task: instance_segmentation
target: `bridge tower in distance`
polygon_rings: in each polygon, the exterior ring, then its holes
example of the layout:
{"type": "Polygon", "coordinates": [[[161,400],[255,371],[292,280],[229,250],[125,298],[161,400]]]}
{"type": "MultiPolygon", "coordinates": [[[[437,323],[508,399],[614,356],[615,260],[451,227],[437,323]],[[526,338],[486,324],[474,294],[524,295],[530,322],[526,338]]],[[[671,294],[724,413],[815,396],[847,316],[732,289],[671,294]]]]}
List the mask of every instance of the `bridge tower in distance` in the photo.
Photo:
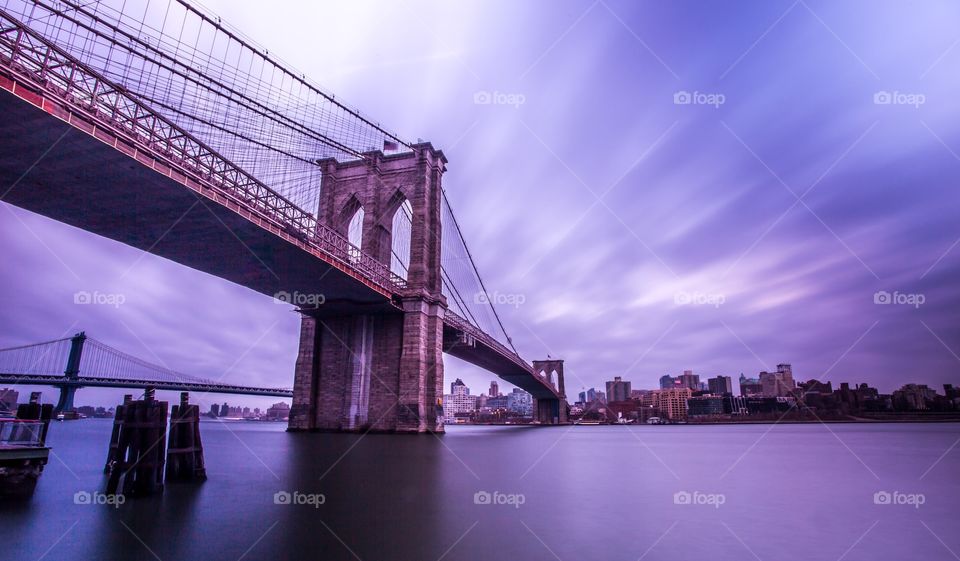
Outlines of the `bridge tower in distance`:
{"type": "Polygon", "coordinates": [[[568,424],[568,407],[565,392],[563,367],[564,361],[560,359],[549,359],[547,360],[533,360],[533,367],[534,375],[544,379],[557,390],[558,397],[554,399],[536,399],[534,403],[534,419],[542,424],[568,424]]]}
{"type": "Polygon", "coordinates": [[[79,387],[76,381],[78,380],[83,347],[87,337],[84,332],[80,332],[71,338],[71,346],[64,374],[70,381],[56,386],[60,391],[59,401],[55,407],[55,413],[70,412],[75,410],[74,400],[76,391],[79,387]]]}
{"type": "Polygon", "coordinates": [[[288,426],[291,431],[312,430],[406,432],[443,432],[438,405],[443,393],[443,320],[447,305],[441,286],[441,178],[448,160],[428,143],[414,144],[412,152],[386,155],[379,151],[365,153],[363,159],[341,162],[331,158],[319,161],[323,174],[317,221],[348,238],[348,229],[361,216],[359,249],[389,269],[391,265],[394,217],[407,202],[412,213],[406,287],[392,303],[372,304],[328,300],[316,309],[302,309],[300,344],[295,370],[293,402],[288,426]]]}

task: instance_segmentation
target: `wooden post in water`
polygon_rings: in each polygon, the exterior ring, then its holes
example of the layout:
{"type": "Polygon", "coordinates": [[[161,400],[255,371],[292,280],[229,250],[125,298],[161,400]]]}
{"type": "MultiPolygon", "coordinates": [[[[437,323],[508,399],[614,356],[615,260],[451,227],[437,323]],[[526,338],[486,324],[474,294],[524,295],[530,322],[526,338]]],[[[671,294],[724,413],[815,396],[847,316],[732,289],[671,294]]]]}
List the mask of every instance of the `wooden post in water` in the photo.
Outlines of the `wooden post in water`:
{"type": "Polygon", "coordinates": [[[120,460],[119,453],[119,440],[125,414],[125,408],[132,400],[132,395],[124,394],[123,403],[116,407],[114,423],[111,435],[107,458],[104,469],[104,474],[110,474],[114,466],[120,460]]]}
{"type": "Polygon", "coordinates": [[[182,392],[180,404],[173,407],[171,415],[167,462],[166,481],[202,481],[206,479],[203,452],[199,428],[199,405],[189,405],[189,392],[182,392]]]}
{"type": "Polygon", "coordinates": [[[146,496],[163,490],[163,483],[168,403],[155,401],[155,388],[147,387],[143,400],[131,401],[123,406],[123,414],[117,442],[116,460],[112,463],[106,493],[113,494],[119,492],[126,496],[146,496]]]}

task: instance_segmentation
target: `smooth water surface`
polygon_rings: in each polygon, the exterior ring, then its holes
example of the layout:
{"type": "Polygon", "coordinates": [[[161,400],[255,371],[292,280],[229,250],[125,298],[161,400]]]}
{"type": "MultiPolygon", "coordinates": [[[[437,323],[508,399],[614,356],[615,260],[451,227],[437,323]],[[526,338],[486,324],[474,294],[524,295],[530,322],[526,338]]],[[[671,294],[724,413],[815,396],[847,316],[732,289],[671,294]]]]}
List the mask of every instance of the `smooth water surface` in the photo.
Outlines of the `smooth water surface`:
{"type": "Polygon", "coordinates": [[[111,426],[109,419],[54,423],[48,440],[55,452],[30,503],[0,507],[0,558],[7,560],[171,560],[237,561],[241,559],[479,560],[498,559],[549,560],[709,559],[714,560],[952,560],[960,549],[960,424],[891,424],[532,427],[449,427],[446,436],[287,434],[282,424],[203,422],[208,481],[198,485],[168,485],[162,497],[128,500],[121,506],[75,503],[76,492],[102,492],[105,482],[102,472],[111,426]]]}

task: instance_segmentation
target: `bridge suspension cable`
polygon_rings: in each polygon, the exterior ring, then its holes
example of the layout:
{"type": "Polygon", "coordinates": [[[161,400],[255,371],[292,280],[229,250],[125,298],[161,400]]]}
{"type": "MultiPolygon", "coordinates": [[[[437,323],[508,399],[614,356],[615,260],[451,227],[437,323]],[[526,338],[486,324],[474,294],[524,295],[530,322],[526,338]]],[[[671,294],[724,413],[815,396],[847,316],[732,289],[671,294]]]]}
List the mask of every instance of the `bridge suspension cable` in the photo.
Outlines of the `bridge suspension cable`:
{"type": "Polygon", "coordinates": [[[288,199],[312,213],[316,211],[321,173],[316,160],[332,157],[342,160],[359,158],[363,152],[388,147],[409,148],[409,144],[323,90],[230,26],[182,0],[93,0],[4,0],[4,9],[108,79],[122,86],[126,93],[143,102],[288,199]]]}
{"type": "Polygon", "coordinates": [[[0,373],[20,375],[31,375],[60,376],[64,375],[65,367],[71,346],[70,337],[32,344],[0,349],[0,373]]]}

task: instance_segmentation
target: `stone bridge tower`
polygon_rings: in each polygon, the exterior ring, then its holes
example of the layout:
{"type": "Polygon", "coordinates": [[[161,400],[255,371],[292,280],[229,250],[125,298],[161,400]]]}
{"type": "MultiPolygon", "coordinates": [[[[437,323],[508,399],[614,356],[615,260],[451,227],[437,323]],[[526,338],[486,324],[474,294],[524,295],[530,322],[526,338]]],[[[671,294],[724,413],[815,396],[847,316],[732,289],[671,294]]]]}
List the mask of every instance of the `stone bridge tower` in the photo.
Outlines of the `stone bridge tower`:
{"type": "Polygon", "coordinates": [[[536,399],[534,405],[534,419],[543,424],[568,424],[568,406],[566,400],[563,367],[564,361],[560,359],[550,359],[533,361],[533,375],[546,381],[557,390],[558,399],[536,399]]]}
{"type": "Polygon", "coordinates": [[[441,179],[447,161],[444,155],[427,143],[414,145],[412,152],[386,156],[378,151],[365,154],[363,159],[341,163],[333,159],[320,160],[323,176],[317,220],[347,237],[350,223],[357,220],[362,208],[361,250],[389,269],[391,264],[394,216],[407,202],[412,213],[407,288],[400,296],[400,307],[328,301],[315,310],[302,310],[300,345],[295,370],[293,403],[288,430],[415,432],[443,431],[438,404],[443,392],[443,319],[447,304],[441,293],[441,179]]]}

